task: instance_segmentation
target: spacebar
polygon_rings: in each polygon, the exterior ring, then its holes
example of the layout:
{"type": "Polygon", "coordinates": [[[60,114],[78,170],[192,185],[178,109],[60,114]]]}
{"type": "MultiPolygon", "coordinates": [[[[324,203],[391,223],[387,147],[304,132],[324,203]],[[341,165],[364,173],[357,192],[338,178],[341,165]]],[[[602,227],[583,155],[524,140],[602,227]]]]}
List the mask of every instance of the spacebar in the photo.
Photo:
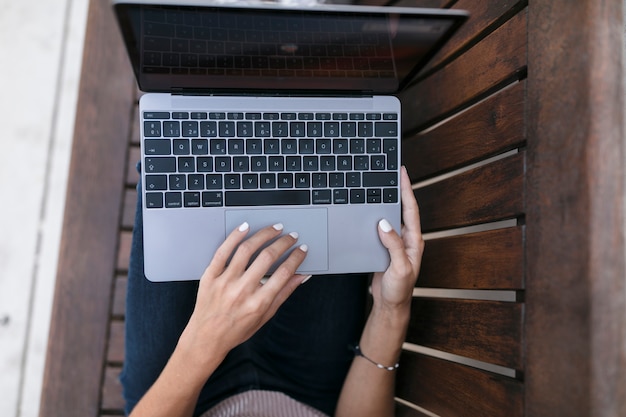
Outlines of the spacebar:
{"type": "Polygon", "coordinates": [[[225,191],[225,206],[257,206],[280,205],[306,205],[310,204],[310,190],[274,190],[270,191],[225,191]]]}

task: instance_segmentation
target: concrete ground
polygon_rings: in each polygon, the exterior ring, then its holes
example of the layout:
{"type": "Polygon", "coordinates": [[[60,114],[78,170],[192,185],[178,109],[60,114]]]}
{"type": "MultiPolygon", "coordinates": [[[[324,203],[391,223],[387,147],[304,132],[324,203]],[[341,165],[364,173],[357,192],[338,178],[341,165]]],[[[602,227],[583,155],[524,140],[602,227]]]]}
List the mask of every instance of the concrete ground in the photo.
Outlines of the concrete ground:
{"type": "Polygon", "coordinates": [[[0,162],[0,390],[0,415],[8,417],[36,417],[38,413],[62,222],[84,36],[88,0],[0,0],[0,79],[3,85],[0,100],[1,139],[0,162]]]}

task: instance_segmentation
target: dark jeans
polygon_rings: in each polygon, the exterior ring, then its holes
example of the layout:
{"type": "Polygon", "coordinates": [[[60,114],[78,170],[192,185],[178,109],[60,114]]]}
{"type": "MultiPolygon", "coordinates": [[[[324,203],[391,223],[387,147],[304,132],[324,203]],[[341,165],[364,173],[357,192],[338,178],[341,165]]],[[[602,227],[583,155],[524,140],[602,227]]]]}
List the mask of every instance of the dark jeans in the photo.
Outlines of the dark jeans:
{"type": "MultiPolygon", "coordinates": [[[[249,340],[231,351],[224,361],[207,382],[201,393],[195,412],[196,417],[229,396],[252,389],[280,391],[329,415],[333,414],[339,394],[353,355],[348,346],[358,341],[364,323],[367,275],[328,276],[314,277],[296,290],[267,324],[249,340]]],[[[137,207],[129,270],[126,313],[125,360],[121,380],[128,414],[157,378],[168,360],[193,310],[198,281],[154,283],[144,277],[141,202],[141,192],[137,207]]]]}

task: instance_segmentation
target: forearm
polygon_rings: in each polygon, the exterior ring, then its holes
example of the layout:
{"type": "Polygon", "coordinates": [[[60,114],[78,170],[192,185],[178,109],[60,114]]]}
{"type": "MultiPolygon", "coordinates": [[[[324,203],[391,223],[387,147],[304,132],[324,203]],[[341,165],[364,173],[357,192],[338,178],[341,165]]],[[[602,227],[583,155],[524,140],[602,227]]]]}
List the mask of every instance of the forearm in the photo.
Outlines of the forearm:
{"type": "Polygon", "coordinates": [[[220,355],[205,359],[201,363],[194,361],[195,357],[185,344],[180,342],[159,377],[133,410],[130,417],[142,417],[146,416],[155,417],[187,417],[192,416],[200,392],[206,381],[223,359],[220,355]]]}
{"type": "MultiPolygon", "coordinates": [[[[346,379],[341,393],[336,412],[336,417],[363,416],[387,417],[393,416],[394,408],[395,372],[379,368],[363,357],[356,356],[352,364],[346,379]]],[[[396,311],[381,311],[374,308],[368,319],[360,340],[360,348],[364,355],[376,362],[388,366],[393,366],[398,361],[406,333],[410,312],[408,308],[396,311]]]]}

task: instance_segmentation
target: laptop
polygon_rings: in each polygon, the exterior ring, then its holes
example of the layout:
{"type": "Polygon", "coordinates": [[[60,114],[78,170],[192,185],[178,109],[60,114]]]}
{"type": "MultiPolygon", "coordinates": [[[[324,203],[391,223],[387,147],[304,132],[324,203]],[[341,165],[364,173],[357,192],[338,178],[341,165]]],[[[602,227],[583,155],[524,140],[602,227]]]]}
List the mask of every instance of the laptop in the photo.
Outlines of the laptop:
{"type": "Polygon", "coordinates": [[[389,265],[389,254],[379,241],[377,223],[385,217],[398,232],[401,226],[399,175],[401,155],[401,102],[393,95],[405,87],[467,17],[466,12],[453,10],[321,4],[312,6],[261,2],[186,0],[113,0],[114,9],[142,96],[139,105],[141,140],[143,233],[146,277],[152,281],[198,280],[217,249],[229,233],[244,222],[249,222],[252,233],[266,226],[281,222],[286,233],[294,231],[310,249],[298,272],[305,274],[335,274],[382,271],[389,265]]]}

